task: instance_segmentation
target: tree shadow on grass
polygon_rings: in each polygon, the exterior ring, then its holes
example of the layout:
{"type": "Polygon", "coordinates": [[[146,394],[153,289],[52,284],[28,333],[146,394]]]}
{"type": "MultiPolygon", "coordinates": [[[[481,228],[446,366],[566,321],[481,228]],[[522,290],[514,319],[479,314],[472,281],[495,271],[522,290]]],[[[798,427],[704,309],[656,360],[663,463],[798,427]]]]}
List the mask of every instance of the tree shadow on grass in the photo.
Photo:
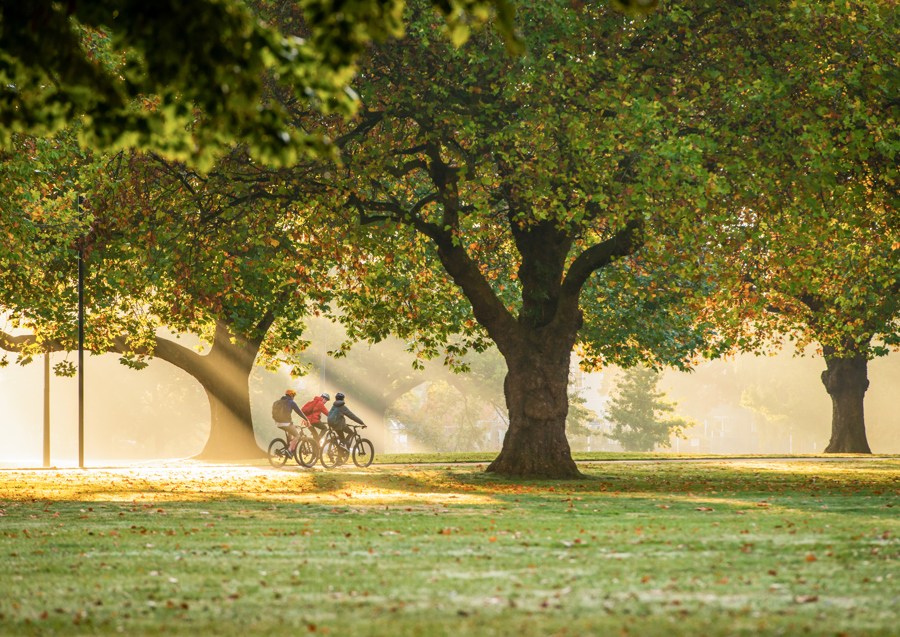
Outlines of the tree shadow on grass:
{"type": "Polygon", "coordinates": [[[422,508],[471,506],[516,509],[546,506],[609,514],[618,511],[671,507],[691,510],[754,511],[769,507],[806,511],[852,512],[860,509],[879,516],[895,514],[894,501],[900,487],[900,460],[876,463],[799,463],[792,465],[751,462],[744,464],[711,464],[583,465],[586,477],[570,481],[512,479],[485,473],[482,467],[402,467],[361,469],[351,466],[328,471],[257,469],[203,473],[203,480],[191,480],[189,472],[161,471],[123,475],[112,471],[72,475],[22,472],[0,489],[0,500],[31,503],[60,502],[120,506],[124,514],[177,504],[203,507],[204,503],[220,502],[257,510],[273,507],[319,505],[327,507],[366,508],[404,506],[422,508]]]}

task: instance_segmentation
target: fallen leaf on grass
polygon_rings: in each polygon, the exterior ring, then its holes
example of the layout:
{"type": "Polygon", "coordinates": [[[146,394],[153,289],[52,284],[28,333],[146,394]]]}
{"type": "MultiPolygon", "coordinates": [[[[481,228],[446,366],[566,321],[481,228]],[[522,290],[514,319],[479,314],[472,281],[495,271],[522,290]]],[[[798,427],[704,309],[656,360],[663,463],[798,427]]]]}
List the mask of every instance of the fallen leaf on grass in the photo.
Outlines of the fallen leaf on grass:
{"type": "Polygon", "coordinates": [[[795,602],[799,604],[816,602],[819,599],[817,595],[803,595],[795,597],[795,602]]]}
{"type": "Polygon", "coordinates": [[[714,511],[714,509],[709,507],[696,507],[695,510],[702,511],[714,511]]]}

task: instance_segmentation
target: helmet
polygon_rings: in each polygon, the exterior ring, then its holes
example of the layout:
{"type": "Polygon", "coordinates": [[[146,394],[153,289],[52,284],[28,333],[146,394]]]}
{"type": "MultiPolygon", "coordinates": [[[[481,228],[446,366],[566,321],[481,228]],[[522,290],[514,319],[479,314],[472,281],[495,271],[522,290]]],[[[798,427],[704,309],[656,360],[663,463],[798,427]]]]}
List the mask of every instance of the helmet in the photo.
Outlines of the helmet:
{"type": "Polygon", "coordinates": [[[327,393],[323,393],[319,396],[322,398],[326,401],[326,402],[330,400],[330,395],[327,393]]]}
{"type": "Polygon", "coordinates": [[[289,389],[285,391],[285,395],[293,399],[296,395],[296,391],[292,389],[289,389]]]}
{"type": "Polygon", "coordinates": [[[335,399],[338,400],[344,400],[345,397],[343,393],[340,392],[336,394],[335,399]]]}

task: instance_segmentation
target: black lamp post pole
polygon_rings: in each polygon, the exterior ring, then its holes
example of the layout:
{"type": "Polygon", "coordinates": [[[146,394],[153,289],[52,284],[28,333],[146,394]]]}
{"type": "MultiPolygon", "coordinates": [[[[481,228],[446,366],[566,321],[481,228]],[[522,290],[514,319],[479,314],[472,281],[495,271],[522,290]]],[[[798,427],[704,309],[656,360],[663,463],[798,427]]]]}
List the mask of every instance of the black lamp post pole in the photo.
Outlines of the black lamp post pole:
{"type": "MultiPolygon", "coordinates": [[[[84,249],[83,238],[79,248],[78,269],[78,456],[79,468],[84,468],[84,370],[83,366],[84,360],[84,249]]],[[[79,220],[83,221],[84,213],[82,195],[78,195],[77,204],[78,204],[79,220]]]]}
{"type": "Polygon", "coordinates": [[[46,468],[50,466],[50,391],[49,387],[50,377],[50,357],[49,353],[44,353],[44,385],[43,408],[43,466],[46,468]]]}

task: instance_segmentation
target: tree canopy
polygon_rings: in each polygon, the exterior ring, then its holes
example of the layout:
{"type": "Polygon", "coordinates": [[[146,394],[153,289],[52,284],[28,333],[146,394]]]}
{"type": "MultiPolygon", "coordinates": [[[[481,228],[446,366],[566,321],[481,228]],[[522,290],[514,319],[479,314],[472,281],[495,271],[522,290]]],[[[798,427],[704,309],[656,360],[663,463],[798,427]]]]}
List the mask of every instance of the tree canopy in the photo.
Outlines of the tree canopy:
{"type": "MultiPolygon", "coordinates": [[[[248,144],[259,158],[278,163],[292,162],[302,150],[324,151],[327,140],[289,126],[280,107],[263,98],[264,85],[275,82],[290,89],[294,100],[326,110],[352,114],[355,96],[346,88],[357,60],[370,41],[402,34],[404,2],[397,0],[275,2],[252,0],[246,4],[230,0],[164,0],[151,5],[118,0],[60,3],[47,0],[0,3],[0,144],[6,146],[14,133],[49,135],[76,121],[81,142],[97,150],[137,146],[155,150],[172,157],[209,165],[213,154],[239,139],[248,144]],[[302,22],[301,36],[286,36],[257,18],[245,5],[251,5],[264,19],[278,13],[279,20],[302,22]]],[[[468,35],[467,17],[482,19],[495,10],[513,47],[516,39],[509,28],[512,12],[505,0],[436,1],[433,5],[448,17],[448,32],[456,42],[468,35]]]]}
{"type": "Polygon", "coordinates": [[[458,49],[433,40],[441,26],[424,6],[413,7],[405,40],[374,46],[354,82],[362,105],[352,122],[337,125],[333,137],[343,140],[342,165],[335,168],[334,195],[321,206],[340,210],[350,228],[355,214],[359,224],[353,240],[365,253],[380,254],[360,277],[365,294],[346,298],[345,313],[360,325],[395,332],[413,324],[437,338],[460,325],[440,314],[452,309],[496,343],[510,368],[505,387],[511,428],[494,470],[521,475],[575,473],[564,437],[569,353],[576,344],[586,350],[588,365],[617,357],[681,365],[705,348],[705,327],[690,320],[690,301],[705,295],[704,265],[719,224],[733,217],[733,210],[717,205],[729,189],[714,152],[734,140],[710,120],[710,81],[720,72],[711,64],[697,64],[698,50],[725,66],[734,13],[704,12],[704,5],[669,8],[638,24],[601,6],[572,6],[566,3],[519,3],[517,15],[527,54],[509,59],[496,33],[479,31],[458,49]],[[410,302],[398,312],[397,295],[410,302]]]}

